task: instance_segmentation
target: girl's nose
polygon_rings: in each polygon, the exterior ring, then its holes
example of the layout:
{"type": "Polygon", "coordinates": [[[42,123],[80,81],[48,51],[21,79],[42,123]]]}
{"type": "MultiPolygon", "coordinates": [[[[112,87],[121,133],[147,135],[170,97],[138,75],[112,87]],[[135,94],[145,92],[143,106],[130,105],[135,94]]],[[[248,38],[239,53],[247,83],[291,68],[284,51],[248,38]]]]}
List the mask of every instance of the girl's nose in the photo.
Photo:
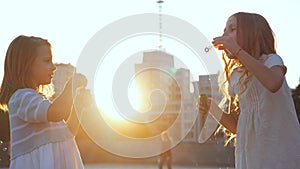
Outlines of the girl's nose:
{"type": "Polygon", "coordinates": [[[52,69],[50,70],[54,71],[58,68],[56,67],[55,64],[52,63],[52,69]]]}

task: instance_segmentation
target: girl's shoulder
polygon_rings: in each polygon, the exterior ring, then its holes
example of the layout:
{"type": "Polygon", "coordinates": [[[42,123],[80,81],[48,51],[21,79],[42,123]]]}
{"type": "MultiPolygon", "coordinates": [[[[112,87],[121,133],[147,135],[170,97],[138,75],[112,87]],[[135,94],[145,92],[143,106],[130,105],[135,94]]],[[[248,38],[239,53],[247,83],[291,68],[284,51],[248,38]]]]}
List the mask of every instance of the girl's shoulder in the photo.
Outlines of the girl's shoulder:
{"type": "Polygon", "coordinates": [[[283,60],[281,56],[275,53],[272,53],[267,55],[265,54],[264,54],[258,59],[268,67],[271,67],[275,65],[284,65],[284,64],[283,60]]]}
{"type": "Polygon", "coordinates": [[[30,88],[21,88],[23,89],[18,89],[14,92],[13,96],[16,95],[18,95],[24,93],[39,93],[35,90],[30,88]]]}
{"type": "Polygon", "coordinates": [[[30,88],[23,88],[21,89],[17,89],[13,94],[11,97],[9,102],[13,101],[14,100],[18,100],[18,98],[21,98],[25,95],[29,95],[27,94],[34,95],[38,94],[39,93],[35,90],[30,88]]]}

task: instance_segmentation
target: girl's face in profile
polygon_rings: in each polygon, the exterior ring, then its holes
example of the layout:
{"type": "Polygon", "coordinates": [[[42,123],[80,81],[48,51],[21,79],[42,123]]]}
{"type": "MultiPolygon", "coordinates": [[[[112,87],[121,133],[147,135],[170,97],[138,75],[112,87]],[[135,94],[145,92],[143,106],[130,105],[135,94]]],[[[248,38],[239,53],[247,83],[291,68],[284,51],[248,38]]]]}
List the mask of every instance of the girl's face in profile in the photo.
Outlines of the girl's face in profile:
{"type": "MultiPolygon", "coordinates": [[[[236,41],[237,41],[237,22],[236,17],[232,16],[227,20],[226,26],[224,30],[223,36],[226,36],[230,37],[236,41]]],[[[228,58],[233,59],[236,57],[231,54],[231,53],[226,50],[224,50],[227,55],[228,58]]]]}
{"type": "Polygon", "coordinates": [[[46,45],[41,45],[37,50],[37,55],[34,61],[33,62],[31,69],[31,75],[32,87],[35,88],[39,86],[40,85],[45,85],[50,84],[54,74],[54,72],[56,69],[56,68],[52,61],[52,53],[50,47],[46,45]]]}
{"type": "Polygon", "coordinates": [[[223,36],[227,36],[231,37],[235,40],[237,41],[237,22],[235,17],[233,16],[231,16],[227,21],[226,26],[224,30],[223,36]]]}

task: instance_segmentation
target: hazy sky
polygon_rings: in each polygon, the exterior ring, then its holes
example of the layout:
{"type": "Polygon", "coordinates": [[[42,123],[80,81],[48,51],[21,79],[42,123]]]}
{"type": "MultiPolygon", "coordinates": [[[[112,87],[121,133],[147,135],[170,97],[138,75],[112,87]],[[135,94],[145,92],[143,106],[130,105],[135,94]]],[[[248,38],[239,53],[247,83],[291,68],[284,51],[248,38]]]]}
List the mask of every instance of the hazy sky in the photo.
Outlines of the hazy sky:
{"type": "MultiPolygon", "coordinates": [[[[20,34],[40,36],[49,40],[53,47],[54,62],[76,64],[77,60],[84,46],[93,35],[107,25],[119,19],[136,14],[149,13],[158,13],[158,5],[155,0],[96,0],[92,1],[86,0],[53,0],[49,1],[29,0],[24,1],[10,0],[0,2],[0,68],[0,75],[2,80],[3,70],[3,63],[7,47],[12,40],[20,34]]],[[[287,78],[288,83],[292,89],[298,85],[300,74],[299,67],[300,55],[295,49],[300,38],[299,32],[300,28],[300,23],[299,19],[300,13],[299,9],[300,5],[300,0],[294,0],[279,1],[271,0],[205,0],[165,0],[161,13],[174,16],[186,21],[194,26],[199,30],[210,40],[214,37],[222,34],[227,18],[232,14],[239,11],[254,12],[261,14],[266,17],[274,31],[277,39],[277,48],[278,54],[282,56],[286,66],[288,67],[287,78]]]]}

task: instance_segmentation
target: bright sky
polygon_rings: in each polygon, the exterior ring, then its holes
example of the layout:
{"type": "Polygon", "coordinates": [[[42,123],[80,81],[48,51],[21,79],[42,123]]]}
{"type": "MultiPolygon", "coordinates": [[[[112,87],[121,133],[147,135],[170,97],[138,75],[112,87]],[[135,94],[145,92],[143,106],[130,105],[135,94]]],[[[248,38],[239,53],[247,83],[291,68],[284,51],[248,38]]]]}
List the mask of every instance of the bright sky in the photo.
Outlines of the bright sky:
{"type": "MultiPolygon", "coordinates": [[[[53,47],[53,51],[54,61],[60,63],[70,63],[75,65],[84,46],[93,35],[107,25],[117,20],[130,15],[146,13],[158,13],[158,5],[155,0],[96,0],[92,1],[88,0],[54,0],[50,1],[30,0],[23,1],[9,0],[0,2],[0,68],[0,74],[1,80],[3,75],[3,63],[7,47],[12,40],[17,36],[21,34],[39,36],[48,39],[51,43],[53,47]]],[[[266,17],[274,31],[277,38],[277,48],[278,54],[282,56],[286,66],[288,67],[287,78],[288,83],[291,88],[295,88],[298,84],[300,75],[299,66],[300,60],[298,55],[294,49],[299,42],[300,36],[298,33],[300,29],[300,24],[299,19],[300,13],[299,9],[300,5],[300,0],[277,1],[273,0],[216,0],[212,1],[208,0],[165,0],[162,10],[162,14],[172,15],[188,22],[197,28],[210,40],[214,37],[222,34],[227,18],[232,14],[239,11],[254,12],[261,14],[266,17]]]]}

